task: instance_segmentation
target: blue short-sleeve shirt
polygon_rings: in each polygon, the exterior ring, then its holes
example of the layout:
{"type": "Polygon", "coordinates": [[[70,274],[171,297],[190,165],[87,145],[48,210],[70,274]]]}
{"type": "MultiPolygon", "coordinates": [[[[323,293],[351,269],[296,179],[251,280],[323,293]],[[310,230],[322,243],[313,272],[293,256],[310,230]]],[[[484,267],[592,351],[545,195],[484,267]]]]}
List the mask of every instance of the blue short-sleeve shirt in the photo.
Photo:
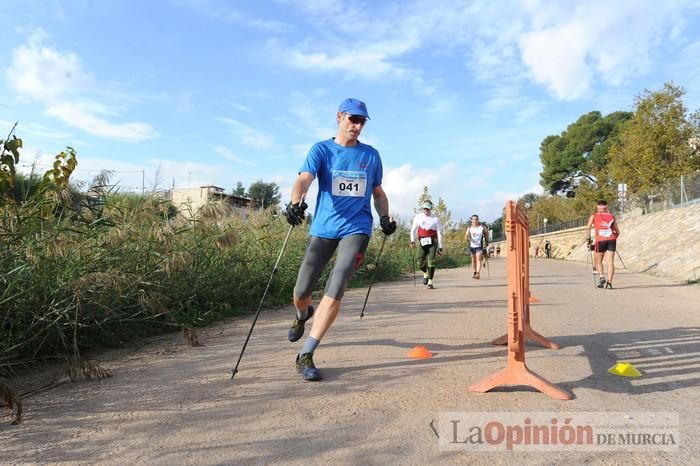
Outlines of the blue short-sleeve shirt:
{"type": "Polygon", "coordinates": [[[371,234],[372,224],[371,200],[373,189],[382,184],[383,170],[382,163],[378,151],[371,146],[360,142],[352,147],[344,147],[330,139],[314,144],[310,150],[299,172],[309,172],[318,179],[319,187],[315,212],[310,231],[311,235],[329,239],[339,239],[355,234],[371,234]]]}

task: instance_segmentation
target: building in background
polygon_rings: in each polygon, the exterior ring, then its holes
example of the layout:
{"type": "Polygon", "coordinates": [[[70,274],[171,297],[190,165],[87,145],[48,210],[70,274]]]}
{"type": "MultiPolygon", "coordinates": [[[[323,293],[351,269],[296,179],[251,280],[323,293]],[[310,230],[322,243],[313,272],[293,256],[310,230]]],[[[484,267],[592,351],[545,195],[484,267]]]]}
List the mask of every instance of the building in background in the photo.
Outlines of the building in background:
{"type": "Polygon", "coordinates": [[[244,219],[248,216],[251,210],[256,208],[255,203],[252,199],[245,197],[225,193],[224,189],[216,186],[209,185],[195,188],[175,188],[168,191],[165,197],[184,215],[189,215],[196,216],[197,213],[204,205],[212,203],[219,203],[230,207],[244,219]]]}

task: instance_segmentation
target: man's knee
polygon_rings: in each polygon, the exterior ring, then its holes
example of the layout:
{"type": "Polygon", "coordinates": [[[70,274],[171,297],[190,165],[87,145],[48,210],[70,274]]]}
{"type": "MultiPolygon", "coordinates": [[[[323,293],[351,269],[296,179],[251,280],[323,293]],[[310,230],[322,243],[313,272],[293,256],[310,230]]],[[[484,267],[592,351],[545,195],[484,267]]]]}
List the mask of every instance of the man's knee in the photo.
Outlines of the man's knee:
{"type": "Polygon", "coordinates": [[[302,308],[307,306],[311,303],[312,299],[311,295],[300,297],[296,296],[296,294],[293,294],[293,301],[296,306],[302,308]]]}

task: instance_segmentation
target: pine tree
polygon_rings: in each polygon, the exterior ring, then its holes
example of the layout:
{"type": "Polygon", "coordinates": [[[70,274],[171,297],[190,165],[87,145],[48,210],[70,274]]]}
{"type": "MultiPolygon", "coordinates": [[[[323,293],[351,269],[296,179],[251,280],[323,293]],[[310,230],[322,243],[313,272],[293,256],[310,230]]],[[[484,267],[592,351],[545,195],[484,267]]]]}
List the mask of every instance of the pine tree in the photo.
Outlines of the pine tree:
{"type": "Polygon", "coordinates": [[[432,202],[431,196],[429,193],[428,187],[424,185],[423,192],[419,197],[417,203],[417,207],[414,209],[417,213],[422,211],[423,207],[422,206],[424,202],[428,201],[432,202]]]}
{"type": "Polygon", "coordinates": [[[445,231],[450,228],[451,222],[451,213],[447,206],[442,197],[439,197],[437,205],[434,206],[433,211],[433,215],[439,219],[441,227],[445,231]]]}

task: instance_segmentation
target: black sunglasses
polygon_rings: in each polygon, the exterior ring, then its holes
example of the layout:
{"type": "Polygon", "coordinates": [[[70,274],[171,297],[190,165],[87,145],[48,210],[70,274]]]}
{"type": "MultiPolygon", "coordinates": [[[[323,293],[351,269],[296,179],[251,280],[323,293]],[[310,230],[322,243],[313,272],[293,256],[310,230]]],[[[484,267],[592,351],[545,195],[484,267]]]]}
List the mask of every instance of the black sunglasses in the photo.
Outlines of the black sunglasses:
{"type": "Polygon", "coordinates": [[[363,117],[354,115],[348,115],[348,119],[349,119],[351,123],[356,124],[364,125],[366,123],[367,119],[363,117]]]}

